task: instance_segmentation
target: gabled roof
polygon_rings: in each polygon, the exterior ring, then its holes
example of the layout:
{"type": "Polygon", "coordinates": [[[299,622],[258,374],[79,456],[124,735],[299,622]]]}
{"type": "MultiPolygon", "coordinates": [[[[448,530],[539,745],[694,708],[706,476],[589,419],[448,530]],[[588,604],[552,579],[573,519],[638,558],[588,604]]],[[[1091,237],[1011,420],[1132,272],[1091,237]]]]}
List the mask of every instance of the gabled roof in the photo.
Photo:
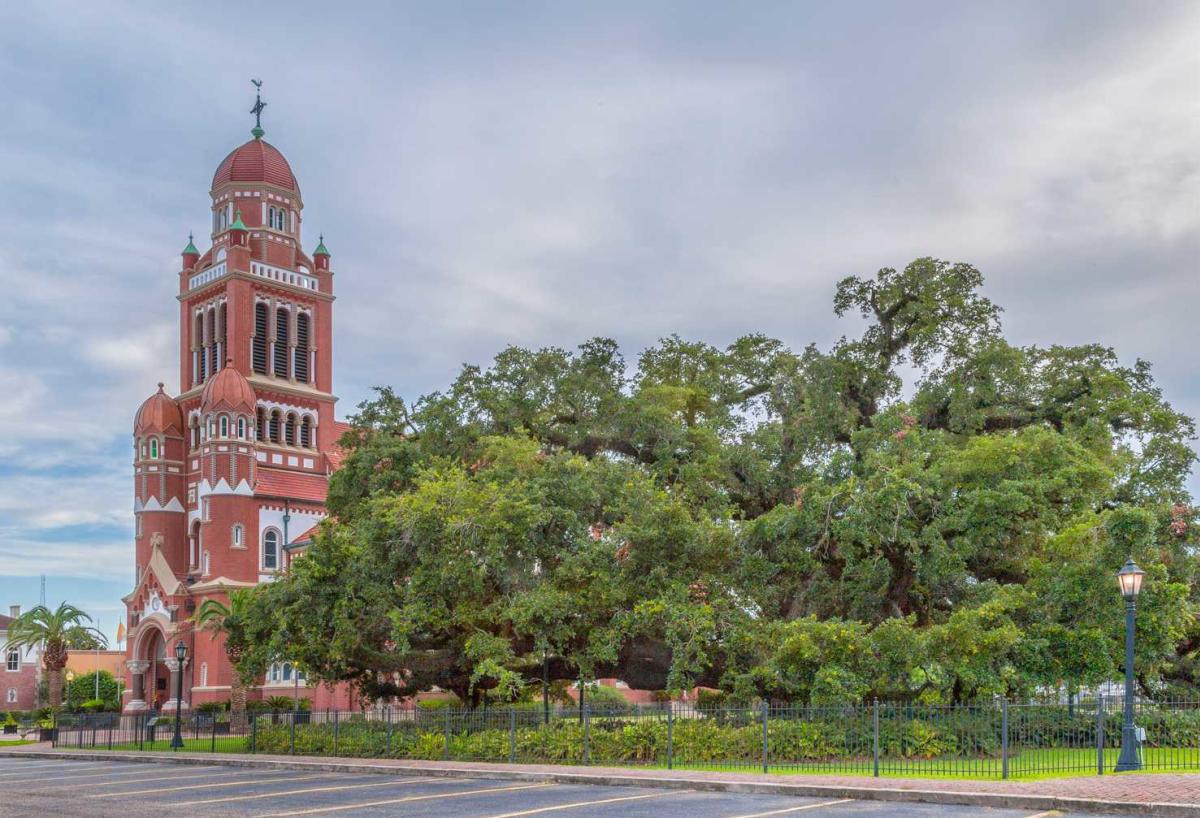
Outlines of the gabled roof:
{"type": "Polygon", "coordinates": [[[287,471],[260,466],[257,470],[257,479],[254,489],[255,494],[274,497],[287,498],[320,504],[325,504],[328,488],[328,478],[324,475],[287,471]]]}
{"type": "Polygon", "coordinates": [[[153,542],[151,548],[151,554],[147,565],[147,569],[139,583],[129,595],[123,597],[123,601],[131,601],[140,591],[152,575],[161,587],[166,595],[173,596],[187,589],[173,573],[157,542],[153,542]]]}

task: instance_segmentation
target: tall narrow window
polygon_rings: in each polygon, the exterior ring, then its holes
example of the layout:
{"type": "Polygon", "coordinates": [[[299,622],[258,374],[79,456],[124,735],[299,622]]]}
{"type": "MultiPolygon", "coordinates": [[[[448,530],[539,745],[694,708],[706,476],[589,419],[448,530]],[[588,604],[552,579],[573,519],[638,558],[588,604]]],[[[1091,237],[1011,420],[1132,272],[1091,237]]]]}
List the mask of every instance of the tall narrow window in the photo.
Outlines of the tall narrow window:
{"type": "Polygon", "coordinates": [[[268,306],[264,303],[260,302],[255,305],[255,329],[252,350],[252,364],[254,373],[267,374],[267,344],[268,322],[268,306]]]}
{"type": "Polygon", "coordinates": [[[279,534],[273,529],[269,529],[264,533],[263,542],[262,565],[264,569],[275,570],[278,566],[279,534]]]}
{"type": "Polygon", "coordinates": [[[281,419],[279,410],[275,410],[271,412],[269,423],[269,428],[268,430],[270,442],[277,443],[281,442],[281,419]]]}
{"type": "Polygon", "coordinates": [[[240,416],[237,421],[237,437],[240,439],[246,439],[246,419],[240,416]]]}
{"type": "Polygon", "coordinates": [[[208,687],[208,667],[207,663],[201,663],[199,677],[199,687],[208,687]]]}
{"type": "Polygon", "coordinates": [[[257,424],[257,441],[264,442],[268,440],[266,424],[266,413],[262,406],[257,408],[256,418],[257,424]]]}
{"type": "Polygon", "coordinates": [[[305,415],[300,425],[299,445],[308,449],[311,445],[311,419],[305,415]]]}
{"type": "Polygon", "coordinates": [[[289,376],[288,367],[290,312],[284,308],[277,308],[276,317],[276,328],[273,365],[275,376],[285,377],[289,376]]]}
{"type": "Polygon", "coordinates": [[[217,344],[216,339],[217,335],[216,316],[216,308],[210,307],[206,315],[206,324],[209,362],[208,369],[209,373],[215,374],[218,369],[217,350],[217,344]]]}
{"type": "Polygon", "coordinates": [[[202,575],[209,575],[210,571],[210,557],[209,552],[205,551],[203,554],[202,563],[202,575]]]}
{"type": "Polygon", "coordinates": [[[150,438],[150,459],[158,459],[159,453],[159,449],[158,442],[156,438],[150,438]]]}
{"type": "Polygon", "coordinates": [[[20,652],[18,648],[8,648],[6,656],[6,671],[15,672],[20,670],[20,652]]]}
{"type": "Polygon", "coordinates": [[[226,345],[227,337],[227,304],[223,301],[218,308],[217,317],[217,341],[215,345],[217,359],[213,368],[214,372],[218,371],[224,367],[224,362],[227,355],[227,349],[226,345]]]}
{"type": "Polygon", "coordinates": [[[206,380],[207,374],[207,364],[208,360],[204,345],[204,312],[197,312],[194,318],[194,343],[196,348],[197,366],[197,383],[202,383],[206,380]]]}
{"type": "Polygon", "coordinates": [[[295,414],[289,413],[287,416],[284,435],[285,443],[290,446],[295,446],[296,442],[297,420],[295,414]]]}
{"type": "Polygon", "coordinates": [[[226,439],[229,435],[229,420],[227,416],[223,415],[219,418],[219,436],[226,439]]]}
{"type": "Polygon", "coordinates": [[[231,546],[234,548],[239,548],[243,547],[243,528],[240,524],[236,524],[232,527],[231,538],[231,546]]]}
{"type": "Polygon", "coordinates": [[[297,313],[296,330],[296,340],[294,370],[296,379],[305,383],[309,383],[309,345],[310,319],[308,313],[302,311],[297,313]]]}

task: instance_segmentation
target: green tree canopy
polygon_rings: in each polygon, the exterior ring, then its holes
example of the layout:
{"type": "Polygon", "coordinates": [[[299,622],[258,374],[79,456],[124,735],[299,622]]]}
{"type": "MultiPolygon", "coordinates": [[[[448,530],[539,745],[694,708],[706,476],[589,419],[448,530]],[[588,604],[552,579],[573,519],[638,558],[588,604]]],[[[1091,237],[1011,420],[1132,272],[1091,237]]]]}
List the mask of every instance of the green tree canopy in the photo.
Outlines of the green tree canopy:
{"type": "Polygon", "coordinates": [[[1143,361],[1126,367],[1106,347],[1014,347],[1002,337],[998,308],[981,294],[982,276],[971,266],[921,258],[902,270],[840,281],[833,303],[837,314],[857,313],[865,323],[859,337],[797,352],[766,336],[748,335],[723,348],[669,336],[628,365],[614,341],[596,338],[570,350],[505,348],[487,368],[467,366],[447,389],[408,403],[386,388],[362,407],[343,443],[348,457],[331,482],[329,519],[306,556],[249,602],[247,643],[260,666],[268,655],[292,655],[322,681],[353,681],[367,697],[407,694],[436,685],[474,701],[486,689],[509,697],[540,675],[545,653],[555,680],[614,676],[645,689],[715,685],[743,697],[830,701],[878,696],[950,700],[1107,680],[1120,671],[1122,619],[1113,573],[1131,553],[1149,573],[1139,616],[1139,673],[1145,687],[1194,683],[1198,640],[1193,513],[1184,486],[1192,461],[1193,422],[1165,401],[1143,361]]]}

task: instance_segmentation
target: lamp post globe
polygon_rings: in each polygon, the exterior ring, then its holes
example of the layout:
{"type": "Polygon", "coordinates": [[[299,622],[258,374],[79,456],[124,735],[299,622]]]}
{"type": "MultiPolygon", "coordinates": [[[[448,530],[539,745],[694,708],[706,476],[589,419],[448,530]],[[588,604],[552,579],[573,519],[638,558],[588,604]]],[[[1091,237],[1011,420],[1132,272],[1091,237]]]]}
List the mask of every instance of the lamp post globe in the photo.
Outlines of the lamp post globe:
{"type": "Polygon", "coordinates": [[[1125,668],[1124,715],[1121,748],[1115,771],[1120,772],[1142,769],[1140,742],[1134,720],[1135,709],[1134,676],[1134,649],[1136,601],[1142,587],[1145,572],[1141,570],[1130,556],[1116,577],[1120,591],[1126,603],[1125,668]]]}
{"type": "Polygon", "coordinates": [[[181,639],[175,646],[175,657],[177,661],[176,680],[174,732],[170,746],[174,749],[181,749],[184,745],[181,730],[181,716],[184,661],[187,655],[187,647],[181,639]]]}

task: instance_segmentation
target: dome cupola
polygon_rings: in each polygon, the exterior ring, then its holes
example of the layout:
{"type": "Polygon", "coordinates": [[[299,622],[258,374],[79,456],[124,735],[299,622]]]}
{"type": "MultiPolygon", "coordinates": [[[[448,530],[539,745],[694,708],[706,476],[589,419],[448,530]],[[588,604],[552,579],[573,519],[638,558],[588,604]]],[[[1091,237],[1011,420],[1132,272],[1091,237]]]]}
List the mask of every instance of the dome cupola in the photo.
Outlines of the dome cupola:
{"type": "Polygon", "coordinates": [[[169,434],[182,437],[185,428],[180,408],[177,402],[165,393],[164,384],[160,382],[156,393],[147,399],[140,407],[135,417],[134,435],[153,434],[169,434]]]}
{"type": "Polygon", "coordinates": [[[221,370],[209,380],[203,391],[201,399],[201,411],[205,413],[221,410],[237,413],[254,414],[256,406],[256,395],[253,388],[242,374],[232,366],[232,359],[228,359],[221,370]]]}

